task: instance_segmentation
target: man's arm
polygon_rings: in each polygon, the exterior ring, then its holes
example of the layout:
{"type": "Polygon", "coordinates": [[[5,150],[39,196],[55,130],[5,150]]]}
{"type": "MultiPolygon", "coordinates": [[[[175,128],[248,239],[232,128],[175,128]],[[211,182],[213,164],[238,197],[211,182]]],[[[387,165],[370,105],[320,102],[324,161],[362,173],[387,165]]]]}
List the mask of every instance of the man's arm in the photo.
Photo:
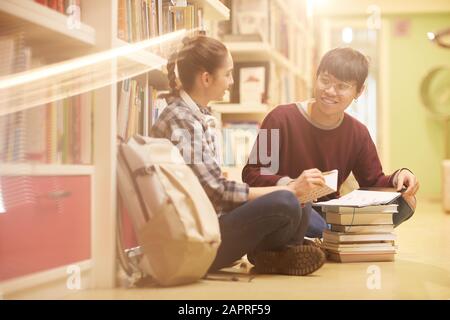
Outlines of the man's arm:
{"type": "Polygon", "coordinates": [[[381,164],[379,159],[375,145],[373,142],[366,127],[362,134],[364,135],[361,139],[361,146],[359,151],[356,155],[355,167],[352,170],[355,177],[361,187],[393,187],[393,180],[396,175],[398,170],[391,175],[384,175],[381,164]]]}

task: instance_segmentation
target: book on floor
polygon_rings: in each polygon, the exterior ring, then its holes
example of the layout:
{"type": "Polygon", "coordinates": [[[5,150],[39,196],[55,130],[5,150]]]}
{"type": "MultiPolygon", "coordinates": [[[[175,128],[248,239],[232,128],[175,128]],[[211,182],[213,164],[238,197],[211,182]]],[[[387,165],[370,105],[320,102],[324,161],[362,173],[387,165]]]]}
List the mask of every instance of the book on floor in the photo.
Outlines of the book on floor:
{"type": "Polygon", "coordinates": [[[328,252],[326,257],[330,260],[344,263],[355,262],[386,262],[395,260],[395,252],[388,252],[384,253],[382,252],[360,253],[348,253],[328,252]]]}
{"type": "Polygon", "coordinates": [[[398,212],[397,207],[398,209],[398,204],[389,204],[387,205],[368,206],[364,207],[357,207],[335,206],[323,206],[322,209],[323,212],[348,213],[363,213],[367,214],[376,213],[394,213],[398,212]]]}
{"type": "Polygon", "coordinates": [[[362,207],[384,205],[390,204],[399,197],[401,196],[401,193],[397,192],[367,191],[368,190],[355,190],[337,199],[333,199],[328,201],[314,203],[315,206],[319,206],[348,207],[362,207]]]}
{"type": "Polygon", "coordinates": [[[337,252],[358,252],[367,254],[371,252],[396,252],[396,247],[393,242],[384,242],[362,243],[351,243],[343,244],[324,242],[324,248],[330,251],[337,252]]]}
{"type": "Polygon", "coordinates": [[[339,232],[335,232],[330,230],[323,230],[323,242],[336,243],[358,242],[373,241],[393,241],[396,239],[396,235],[392,233],[384,233],[362,234],[351,234],[339,232]]]}
{"type": "Polygon", "coordinates": [[[349,226],[358,225],[384,225],[393,224],[393,213],[375,213],[371,214],[359,213],[342,213],[326,212],[326,221],[330,224],[345,225],[349,226]]]}
{"type": "Polygon", "coordinates": [[[331,227],[331,231],[344,233],[349,234],[357,234],[364,233],[368,234],[379,233],[390,233],[394,231],[394,229],[393,225],[386,224],[384,225],[350,225],[352,226],[342,225],[332,224],[331,227]]]}

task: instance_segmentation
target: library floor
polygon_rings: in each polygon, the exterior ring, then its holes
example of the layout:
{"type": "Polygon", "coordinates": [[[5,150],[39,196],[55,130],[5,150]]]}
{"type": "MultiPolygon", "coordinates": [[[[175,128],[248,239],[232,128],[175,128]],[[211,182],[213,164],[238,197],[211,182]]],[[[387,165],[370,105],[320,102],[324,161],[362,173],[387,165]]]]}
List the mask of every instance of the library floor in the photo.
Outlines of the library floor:
{"type": "Polygon", "coordinates": [[[450,214],[444,214],[440,202],[420,201],[414,217],[396,230],[399,250],[395,262],[342,264],[328,262],[319,270],[312,275],[304,277],[296,277],[276,275],[259,275],[255,277],[238,268],[228,269],[225,274],[216,275],[210,280],[203,280],[195,284],[169,288],[152,288],[97,290],[82,291],[68,296],[69,299],[450,299],[450,214]],[[376,279],[380,279],[378,289],[376,283],[376,279]]]}

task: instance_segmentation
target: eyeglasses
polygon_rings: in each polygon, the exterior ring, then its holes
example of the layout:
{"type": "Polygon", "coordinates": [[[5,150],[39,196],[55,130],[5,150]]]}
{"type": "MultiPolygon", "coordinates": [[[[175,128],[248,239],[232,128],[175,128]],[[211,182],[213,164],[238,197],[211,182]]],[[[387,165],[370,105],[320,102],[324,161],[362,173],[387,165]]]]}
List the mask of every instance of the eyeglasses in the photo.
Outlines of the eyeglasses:
{"type": "Polygon", "coordinates": [[[354,85],[344,82],[333,82],[330,77],[329,77],[325,75],[319,75],[317,83],[320,89],[325,90],[327,90],[333,86],[335,89],[336,93],[340,95],[344,95],[348,93],[354,85]]]}

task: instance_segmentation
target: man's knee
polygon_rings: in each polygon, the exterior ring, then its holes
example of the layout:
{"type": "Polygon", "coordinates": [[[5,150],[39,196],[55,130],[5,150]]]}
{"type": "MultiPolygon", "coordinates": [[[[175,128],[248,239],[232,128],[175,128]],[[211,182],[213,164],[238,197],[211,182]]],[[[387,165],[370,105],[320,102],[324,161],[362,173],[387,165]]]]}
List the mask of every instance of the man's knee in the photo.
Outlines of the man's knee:
{"type": "Polygon", "coordinates": [[[393,220],[395,228],[396,227],[402,223],[408,220],[414,215],[415,211],[414,208],[413,210],[401,196],[398,201],[397,213],[394,213],[393,220]]]}
{"type": "Polygon", "coordinates": [[[310,219],[306,235],[307,237],[316,238],[321,238],[322,236],[323,231],[328,228],[326,221],[317,211],[313,210],[311,212],[310,219]]]}

